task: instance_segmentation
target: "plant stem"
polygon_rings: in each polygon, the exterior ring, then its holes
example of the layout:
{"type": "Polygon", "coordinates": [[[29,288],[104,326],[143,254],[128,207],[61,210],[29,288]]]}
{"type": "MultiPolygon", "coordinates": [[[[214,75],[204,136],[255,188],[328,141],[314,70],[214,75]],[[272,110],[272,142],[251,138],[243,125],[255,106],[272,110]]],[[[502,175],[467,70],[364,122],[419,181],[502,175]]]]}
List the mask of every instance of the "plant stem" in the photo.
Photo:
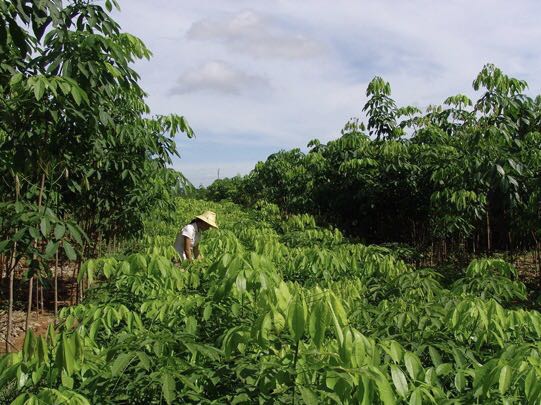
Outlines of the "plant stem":
{"type": "Polygon", "coordinates": [[[297,341],[295,346],[294,361],[293,365],[294,371],[293,390],[292,404],[295,405],[296,393],[296,380],[297,374],[296,369],[298,357],[299,345],[300,340],[298,341],[297,341]]]}

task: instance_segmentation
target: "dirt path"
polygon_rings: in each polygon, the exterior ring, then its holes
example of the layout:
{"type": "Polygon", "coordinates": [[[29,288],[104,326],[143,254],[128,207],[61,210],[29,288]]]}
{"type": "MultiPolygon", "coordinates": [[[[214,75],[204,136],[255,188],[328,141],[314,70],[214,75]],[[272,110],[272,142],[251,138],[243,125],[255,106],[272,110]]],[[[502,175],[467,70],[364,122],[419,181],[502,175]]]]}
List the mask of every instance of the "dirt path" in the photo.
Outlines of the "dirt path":
{"type": "MultiPolygon", "coordinates": [[[[25,329],[26,313],[23,311],[13,311],[13,323],[10,341],[11,352],[21,350],[24,342],[25,334],[24,327],[25,329]]],[[[35,334],[42,335],[46,332],[49,324],[54,323],[54,313],[45,311],[45,313],[40,313],[38,316],[34,311],[32,314],[30,320],[29,327],[35,334]]],[[[5,353],[5,337],[7,325],[7,318],[6,311],[0,311],[0,354],[5,353]]]]}

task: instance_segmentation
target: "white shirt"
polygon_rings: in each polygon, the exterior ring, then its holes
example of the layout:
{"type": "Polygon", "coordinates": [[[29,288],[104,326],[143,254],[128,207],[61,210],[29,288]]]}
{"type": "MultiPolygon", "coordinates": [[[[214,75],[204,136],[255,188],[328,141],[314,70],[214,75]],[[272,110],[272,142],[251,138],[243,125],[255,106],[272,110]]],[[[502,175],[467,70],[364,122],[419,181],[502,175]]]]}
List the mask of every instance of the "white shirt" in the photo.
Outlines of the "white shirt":
{"type": "Polygon", "coordinates": [[[175,249],[182,257],[185,261],[187,259],[186,255],[184,251],[184,237],[188,237],[192,243],[192,248],[198,246],[201,236],[201,232],[198,227],[196,223],[192,223],[185,226],[180,232],[177,236],[174,245],[175,249]]]}

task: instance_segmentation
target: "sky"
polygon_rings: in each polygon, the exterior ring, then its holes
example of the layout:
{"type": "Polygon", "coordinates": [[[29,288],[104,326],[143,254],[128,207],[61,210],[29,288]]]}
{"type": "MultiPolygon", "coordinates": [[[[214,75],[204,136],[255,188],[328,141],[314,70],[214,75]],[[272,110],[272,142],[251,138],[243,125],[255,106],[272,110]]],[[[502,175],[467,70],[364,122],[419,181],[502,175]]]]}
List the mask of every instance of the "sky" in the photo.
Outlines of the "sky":
{"type": "Polygon", "coordinates": [[[537,0],[446,0],[248,0],[119,0],[121,11],[113,13],[123,30],[141,38],[154,54],[150,60],[137,62],[135,68],[141,76],[141,85],[148,94],[147,102],[154,114],[180,114],[187,119],[197,136],[193,140],[179,134],[176,139],[181,158],[175,158],[173,166],[185,174],[194,185],[208,185],[218,177],[227,177],[248,173],[257,162],[282,149],[305,148],[309,141],[316,138],[324,142],[337,138],[345,123],[352,117],[359,117],[366,101],[365,90],[373,76],[381,76],[391,84],[393,97],[399,105],[413,105],[424,108],[430,104],[440,104],[446,97],[460,93],[475,97],[471,83],[485,63],[494,63],[507,74],[528,81],[531,95],[541,93],[541,2],[537,0]]]}

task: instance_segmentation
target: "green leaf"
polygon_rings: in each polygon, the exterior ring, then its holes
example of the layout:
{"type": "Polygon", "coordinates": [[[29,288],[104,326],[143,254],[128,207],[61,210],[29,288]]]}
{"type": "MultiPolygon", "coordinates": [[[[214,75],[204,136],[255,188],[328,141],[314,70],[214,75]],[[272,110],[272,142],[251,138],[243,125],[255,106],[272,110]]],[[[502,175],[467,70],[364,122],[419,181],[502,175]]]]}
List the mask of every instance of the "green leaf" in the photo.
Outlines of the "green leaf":
{"type": "Polygon", "coordinates": [[[207,321],[211,318],[212,312],[213,306],[212,308],[212,303],[210,303],[206,305],[203,312],[203,320],[207,321]]]}
{"type": "Polygon", "coordinates": [[[55,225],[54,232],[55,239],[59,240],[64,236],[66,229],[65,225],[61,223],[58,223],[55,225]]]}
{"type": "Polygon", "coordinates": [[[17,73],[13,75],[10,80],[10,86],[14,86],[21,82],[23,79],[23,74],[21,73],[17,73]]]}
{"type": "Polygon", "coordinates": [[[134,357],[133,353],[121,353],[115,360],[112,365],[111,368],[111,374],[113,377],[121,375],[124,371],[127,366],[133,358],[134,357]]]}
{"type": "Polygon", "coordinates": [[[167,403],[167,404],[171,404],[174,400],[176,395],[176,384],[174,378],[169,374],[163,374],[162,377],[162,393],[167,403]]]}
{"type": "Polygon", "coordinates": [[[23,358],[27,361],[31,359],[35,349],[36,341],[33,331],[29,329],[25,336],[23,346],[23,358]]]}
{"type": "Polygon", "coordinates": [[[384,405],[394,405],[396,402],[394,393],[388,380],[378,368],[374,366],[368,366],[368,369],[371,373],[373,378],[376,382],[378,389],[379,397],[384,405]]]}
{"type": "Polygon", "coordinates": [[[81,97],[81,92],[79,88],[75,86],[72,86],[71,89],[71,94],[74,100],[78,106],[81,104],[82,96],[81,97]]]}
{"type": "Polygon", "coordinates": [[[63,241],[63,247],[67,257],[68,257],[68,259],[73,261],[77,259],[77,255],[74,249],[71,244],[67,241],[63,241]]]}
{"type": "Polygon", "coordinates": [[[64,334],[62,337],[62,348],[63,364],[63,368],[67,373],[70,377],[75,369],[76,364],[75,353],[75,349],[73,344],[71,340],[64,334]]]}
{"type": "Polygon", "coordinates": [[[506,365],[501,369],[499,377],[499,391],[501,395],[505,395],[505,394],[509,388],[511,382],[512,374],[512,370],[510,366],[506,365]]]}
{"type": "Polygon", "coordinates": [[[150,369],[151,363],[149,356],[146,353],[142,352],[137,352],[137,355],[140,361],[140,365],[146,370],[148,371],[150,369]]]}
{"type": "Polygon", "coordinates": [[[62,370],[61,375],[61,381],[63,386],[69,389],[73,389],[73,387],[74,381],[72,377],[68,376],[68,374],[64,371],[66,370],[62,370]]]}
{"type": "Polygon", "coordinates": [[[56,252],[58,248],[58,243],[52,242],[54,241],[49,241],[47,244],[45,251],[45,256],[51,259],[56,252]]]}
{"type": "Polygon", "coordinates": [[[45,82],[43,78],[39,77],[38,77],[34,85],[34,94],[37,101],[38,101],[43,97],[45,89],[45,82]]]}
{"type": "Polygon", "coordinates": [[[421,389],[417,388],[412,393],[410,397],[409,404],[412,405],[421,405],[423,404],[423,400],[422,393],[421,389]]]}
{"type": "Polygon", "coordinates": [[[443,363],[436,367],[436,373],[438,376],[451,374],[450,373],[453,371],[453,365],[450,363],[443,363]]]}
{"type": "Polygon", "coordinates": [[[433,346],[429,346],[429,353],[433,363],[436,367],[442,364],[442,360],[438,350],[434,347],[433,346]]]}
{"type": "Polygon", "coordinates": [[[294,340],[298,342],[302,337],[304,333],[305,327],[305,323],[307,312],[306,304],[300,294],[297,294],[294,299],[290,304],[288,310],[288,324],[289,330],[294,340]]]}
{"type": "Polygon", "coordinates": [[[410,352],[406,352],[404,356],[404,360],[408,373],[414,381],[417,377],[422,367],[419,359],[418,358],[414,353],[410,352]]]}
{"type": "Polygon", "coordinates": [[[309,332],[316,347],[321,347],[325,337],[326,330],[330,321],[330,312],[327,305],[324,301],[321,300],[316,303],[312,309],[310,316],[309,325],[309,332]]]}
{"type": "Polygon", "coordinates": [[[397,363],[401,361],[403,353],[403,349],[401,345],[397,342],[396,341],[392,341],[390,347],[390,351],[392,359],[397,363]]]}
{"type": "Polygon", "coordinates": [[[408,392],[408,384],[405,376],[398,366],[391,364],[390,369],[391,367],[391,374],[392,380],[394,384],[399,395],[406,399],[408,392]]]}
{"type": "Polygon", "coordinates": [[[81,245],[83,244],[83,239],[82,241],[81,233],[76,226],[73,225],[69,223],[66,223],[70,236],[73,237],[78,244],[81,245]]]}
{"type": "Polygon", "coordinates": [[[40,228],[42,235],[46,238],[48,235],[50,231],[50,224],[49,220],[45,217],[42,217],[40,223],[40,228]]]}
{"type": "Polygon", "coordinates": [[[21,393],[12,403],[11,401],[11,405],[22,405],[27,403],[28,397],[29,394],[25,393],[21,393]]]}
{"type": "Polygon", "coordinates": [[[455,381],[455,386],[459,392],[462,392],[464,389],[466,385],[465,374],[464,376],[464,371],[460,370],[456,373],[454,383],[455,381]]]}
{"type": "Polygon", "coordinates": [[[245,393],[241,393],[241,394],[236,395],[231,402],[231,405],[235,405],[245,403],[250,403],[251,401],[249,396],[245,393]]]}
{"type": "Polygon", "coordinates": [[[320,404],[320,401],[318,397],[314,392],[313,390],[307,387],[301,387],[303,386],[299,387],[303,401],[308,405],[316,405],[320,404]]]}

